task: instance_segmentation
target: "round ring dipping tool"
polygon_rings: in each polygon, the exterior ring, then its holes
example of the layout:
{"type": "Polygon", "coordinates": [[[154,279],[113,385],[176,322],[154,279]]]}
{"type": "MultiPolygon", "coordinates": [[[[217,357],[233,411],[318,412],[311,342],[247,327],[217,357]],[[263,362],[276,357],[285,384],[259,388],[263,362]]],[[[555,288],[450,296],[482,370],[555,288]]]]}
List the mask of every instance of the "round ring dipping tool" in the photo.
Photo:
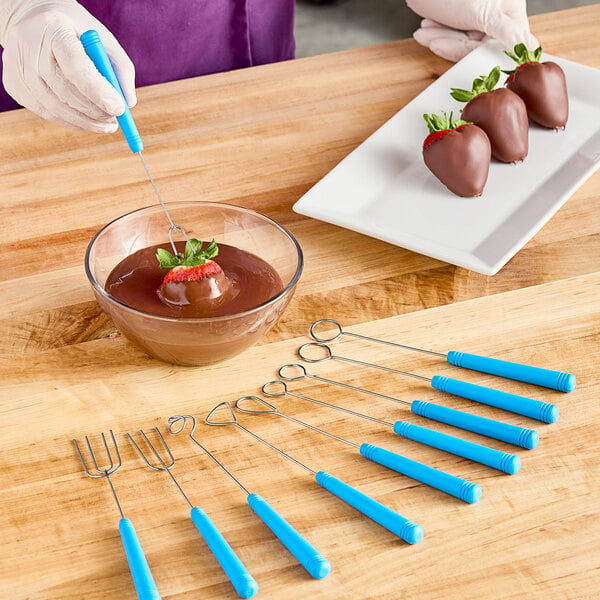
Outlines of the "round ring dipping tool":
{"type": "Polygon", "coordinates": [[[482,417],[440,405],[418,400],[410,402],[369,390],[308,373],[304,366],[297,363],[283,365],[278,371],[279,377],[286,381],[295,381],[307,378],[385,399],[407,406],[414,414],[495,439],[528,449],[532,449],[537,446],[539,439],[537,431],[482,417]]]}
{"type": "Polygon", "coordinates": [[[556,421],[559,414],[558,406],[522,396],[511,394],[501,391],[446,377],[436,375],[431,378],[420,375],[350,358],[334,355],[328,345],[318,342],[309,342],[301,345],[297,352],[300,357],[307,362],[314,363],[332,359],[377,369],[429,382],[434,389],[525,416],[547,423],[552,423],[556,421]],[[315,351],[319,352],[319,356],[309,355],[315,351]]]}
{"type": "Polygon", "coordinates": [[[354,416],[392,427],[393,431],[398,435],[485,465],[509,474],[515,474],[520,470],[521,462],[519,456],[497,450],[423,427],[403,421],[389,422],[361,413],[299,394],[289,390],[285,382],[281,381],[271,381],[263,385],[262,392],[269,397],[281,397],[287,395],[341,411],[354,416]]]}
{"type": "Polygon", "coordinates": [[[444,358],[451,364],[458,367],[469,369],[552,389],[563,392],[572,392],[576,386],[576,377],[572,374],[478,355],[455,351],[450,351],[446,354],[436,352],[351,332],[343,330],[339,322],[332,319],[321,319],[314,322],[310,328],[310,336],[318,342],[327,343],[335,340],[342,336],[346,336],[365,340],[444,358]],[[319,326],[325,324],[333,327],[334,333],[327,335],[318,333],[319,326]]]}

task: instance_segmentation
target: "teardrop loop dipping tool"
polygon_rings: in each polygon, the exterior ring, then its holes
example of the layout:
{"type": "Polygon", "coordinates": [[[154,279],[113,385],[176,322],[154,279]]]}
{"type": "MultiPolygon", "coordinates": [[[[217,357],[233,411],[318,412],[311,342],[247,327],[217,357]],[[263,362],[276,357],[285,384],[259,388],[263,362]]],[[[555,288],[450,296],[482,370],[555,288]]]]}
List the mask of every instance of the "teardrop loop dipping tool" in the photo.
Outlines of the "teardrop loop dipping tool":
{"type": "Polygon", "coordinates": [[[207,424],[213,426],[225,426],[232,425],[242,430],[258,441],[313,475],[318,484],[325,489],[410,544],[418,543],[423,537],[423,528],[337,478],[324,471],[315,471],[257,435],[239,423],[229,402],[222,402],[213,408],[205,418],[207,424]],[[216,412],[223,408],[228,410],[230,418],[226,421],[216,421],[214,416],[216,412]]]}
{"type": "Polygon", "coordinates": [[[309,342],[302,345],[297,352],[302,359],[308,362],[315,363],[330,359],[338,360],[402,375],[428,382],[435,389],[491,406],[529,417],[547,423],[553,423],[558,419],[559,411],[558,406],[529,398],[442,376],[436,375],[430,378],[424,376],[350,358],[334,355],[328,345],[318,342],[309,342]],[[318,350],[321,354],[317,357],[307,355],[312,351],[318,350]]]}
{"type": "Polygon", "coordinates": [[[334,409],[361,418],[392,427],[394,433],[400,436],[494,468],[508,474],[515,474],[520,470],[521,460],[519,456],[504,452],[471,442],[404,421],[398,421],[392,423],[361,413],[299,394],[289,390],[286,383],[282,381],[276,380],[265,383],[262,388],[262,392],[269,397],[282,397],[287,395],[334,409]]]}
{"type": "Polygon", "coordinates": [[[446,493],[468,503],[474,503],[480,499],[482,491],[479,485],[454,476],[429,466],[371,444],[364,443],[359,445],[295,418],[280,412],[275,406],[256,396],[245,396],[237,400],[235,404],[236,409],[244,413],[256,415],[274,414],[307,428],[358,449],[362,456],[372,461],[446,493]],[[251,403],[260,408],[251,409],[243,406],[251,403]]]}
{"type": "Polygon", "coordinates": [[[444,358],[451,364],[458,367],[469,369],[552,389],[563,392],[570,392],[574,390],[576,385],[576,377],[572,374],[547,369],[488,357],[455,351],[450,351],[446,354],[436,352],[359,334],[343,330],[339,322],[332,319],[321,319],[314,322],[310,328],[310,336],[318,342],[325,343],[333,341],[342,336],[346,336],[375,342],[444,358]],[[328,335],[320,334],[316,331],[321,324],[331,325],[334,330],[333,334],[328,335]]]}
{"type": "Polygon", "coordinates": [[[154,428],[157,437],[169,459],[164,460],[144,432],[140,430],[139,432],[146,445],[153,455],[154,459],[148,459],[140,447],[128,432],[126,436],[149,468],[159,471],[165,471],[169,476],[191,509],[191,519],[223,569],[238,594],[242,598],[249,598],[255,595],[258,589],[257,583],[231,547],[204,511],[198,507],[193,505],[170,470],[175,465],[175,460],[163,437],[158,428],[154,428]],[[152,464],[155,458],[159,465],[152,464]]]}
{"type": "Polygon", "coordinates": [[[447,424],[488,437],[509,443],[527,449],[532,449],[537,446],[539,439],[537,431],[486,418],[432,403],[417,400],[410,402],[382,394],[373,391],[308,373],[304,366],[300,364],[295,363],[283,365],[278,372],[280,378],[286,381],[295,381],[308,378],[325,383],[340,386],[344,388],[392,401],[409,407],[413,413],[426,418],[447,424]]]}
{"type": "Polygon", "coordinates": [[[110,436],[115,455],[114,460],[104,433],[100,434],[108,462],[108,466],[100,466],[92,449],[88,436],[84,436],[85,442],[93,467],[89,467],[75,439],[72,440],[87,477],[94,478],[105,478],[109,484],[114,499],[120,514],[119,530],[136,591],[139,600],[161,600],[160,595],[153,578],[132,522],[125,516],[110,477],[121,468],[122,462],[113,431],[110,429],[110,436]]]}
{"type": "Polygon", "coordinates": [[[250,493],[244,485],[208,450],[194,437],[196,422],[194,416],[173,416],[169,418],[169,430],[173,435],[182,432],[188,421],[193,423],[189,435],[190,439],[245,493],[247,502],[250,507],[269,528],[307,571],[310,575],[316,579],[324,578],[331,571],[330,562],[307,541],[280,515],[258,494],[250,493]]]}
{"type": "Polygon", "coordinates": [[[139,156],[147,176],[169,223],[168,236],[174,254],[178,254],[173,237],[175,232],[182,235],[186,242],[190,242],[188,235],[182,227],[174,223],[170,214],[142,154],[144,148],[143,143],[115,72],[97,31],[89,30],[80,35],[80,41],[87,55],[92,61],[98,70],[122,96],[125,104],[125,112],[116,118],[131,151],[139,156]]]}

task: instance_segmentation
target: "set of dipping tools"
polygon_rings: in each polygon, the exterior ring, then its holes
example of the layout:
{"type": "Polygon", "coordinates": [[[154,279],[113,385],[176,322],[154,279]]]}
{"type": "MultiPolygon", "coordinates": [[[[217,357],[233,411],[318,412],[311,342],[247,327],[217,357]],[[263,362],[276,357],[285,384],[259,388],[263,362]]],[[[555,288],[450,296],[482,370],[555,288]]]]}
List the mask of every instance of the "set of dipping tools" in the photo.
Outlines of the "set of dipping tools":
{"type": "MultiPolygon", "coordinates": [[[[483,493],[479,485],[375,445],[367,443],[358,444],[282,412],[273,404],[258,396],[243,396],[232,405],[228,402],[220,402],[206,415],[205,424],[212,426],[230,426],[239,430],[309,473],[321,487],[410,544],[418,543],[423,537],[424,528],[326,471],[313,469],[255,433],[239,422],[235,411],[249,415],[269,415],[284,419],[350,446],[365,458],[468,503],[477,502],[483,493]]],[[[404,421],[390,422],[298,393],[290,389],[288,384],[306,379],[355,391],[404,405],[414,414],[527,449],[534,449],[540,439],[536,431],[424,401],[407,401],[311,373],[300,363],[290,363],[278,368],[279,379],[265,383],[260,391],[269,399],[291,397],[389,427],[397,435],[488,466],[508,474],[517,474],[522,464],[519,456],[404,421]]],[[[564,392],[571,392],[576,386],[575,376],[569,374],[456,351],[444,354],[345,331],[337,321],[321,319],[310,326],[311,341],[298,348],[298,356],[307,363],[338,360],[429,382],[434,389],[535,419],[545,423],[556,422],[559,412],[557,406],[529,398],[438,375],[428,377],[334,354],[329,344],[343,336],[444,358],[453,365],[564,392]],[[331,328],[329,333],[322,333],[323,326],[331,328]]],[[[240,597],[249,598],[257,594],[258,584],[207,514],[192,502],[172,472],[176,461],[160,430],[156,427],[150,434],[143,431],[125,436],[149,469],[165,472],[189,507],[191,519],[240,597]]],[[[168,421],[169,433],[180,434],[190,425],[189,438],[243,493],[249,506],[313,578],[321,579],[331,571],[329,561],[261,496],[250,491],[233,472],[198,440],[194,416],[172,416],[168,421]]],[[[101,434],[103,461],[99,460],[87,435],[84,440],[87,457],[77,441],[73,442],[86,474],[93,478],[106,478],[120,514],[119,529],[139,600],[158,600],[160,596],[133,525],[125,515],[110,477],[123,466],[114,432],[108,435],[101,434]]]]}

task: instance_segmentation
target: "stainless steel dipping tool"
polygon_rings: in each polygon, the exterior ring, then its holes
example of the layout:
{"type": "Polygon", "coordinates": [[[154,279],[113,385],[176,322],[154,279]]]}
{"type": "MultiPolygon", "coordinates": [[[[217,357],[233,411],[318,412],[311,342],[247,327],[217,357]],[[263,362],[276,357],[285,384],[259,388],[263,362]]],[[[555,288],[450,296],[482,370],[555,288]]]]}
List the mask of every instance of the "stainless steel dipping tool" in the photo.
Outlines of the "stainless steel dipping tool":
{"type": "Polygon", "coordinates": [[[249,506],[302,565],[313,578],[320,579],[326,576],[331,571],[330,563],[258,494],[252,493],[207,449],[194,436],[196,428],[196,422],[194,416],[173,416],[169,418],[169,430],[173,435],[182,432],[188,422],[193,423],[189,435],[191,441],[205,453],[246,495],[246,499],[249,506]]]}
{"type": "Polygon", "coordinates": [[[193,522],[226,574],[238,594],[242,598],[249,598],[255,595],[258,590],[258,586],[256,582],[234,551],[204,511],[198,507],[193,505],[170,470],[175,465],[175,460],[171,452],[158,428],[154,428],[156,439],[161,442],[162,452],[166,453],[167,459],[163,459],[153,444],[144,432],[140,429],[139,434],[154,457],[149,460],[140,447],[128,432],[126,436],[132,444],[148,467],[153,470],[166,472],[191,509],[190,515],[193,522]],[[158,461],[158,466],[152,463],[158,461]]]}
{"type": "Polygon", "coordinates": [[[80,35],[80,40],[87,55],[92,61],[98,70],[122,96],[125,103],[125,112],[117,117],[117,121],[132,152],[140,157],[143,167],[169,223],[168,236],[174,254],[177,254],[174,238],[174,233],[180,233],[187,242],[191,242],[184,228],[174,223],[146,162],[142,154],[144,148],[142,140],[127,104],[119,82],[99,35],[96,30],[89,30],[80,35]]]}
{"type": "Polygon", "coordinates": [[[547,423],[552,423],[557,420],[559,413],[558,406],[529,398],[442,376],[435,375],[431,378],[416,374],[333,354],[331,349],[328,345],[318,342],[309,342],[301,345],[297,352],[302,359],[308,362],[314,363],[332,359],[381,370],[428,382],[432,388],[481,403],[535,419],[547,423]],[[320,352],[318,356],[314,356],[316,352],[320,352]]]}
{"type": "Polygon", "coordinates": [[[262,388],[262,392],[268,397],[281,397],[287,395],[344,412],[351,415],[392,427],[393,431],[398,435],[450,453],[491,467],[509,474],[515,474],[520,470],[521,462],[519,456],[497,450],[407,422],[403,421],[389,422],[348,409],[299,394],[289,390],[286,383],[282,381],[276,380],[265,383],[262,388]]]}
{"type": "Polygon", "coordinates": [[[356,391],[394,402],[409,407],[413,413],[426,418],[451,425],[472,432],[528,449],[532,449],[537,446],[539,439],[537,431],[486,418],[436,404],[418,400],[410,402],[363,388],[308,373],[303,365],[296,363],[292,363],[281,366],[278,372],[280,378],[288,382],[301,380],[306,378],[356,391]]]}
{"type": "Polygon", "coordinates": [[[450,351],[446,354],[423,349],[381,339],[345,331],[339,323],[332,319],[321,319],[314,322],[310,328],[310,335],[318,342],[327,343],[344,336],[371,341],[408,350],[445,358],[447,362],[455,366],[487,373],[564,392],[571,392],[576,387],[576,379],[573,374],[561,372],[483,356],[454,351],[450,351]],[[327,335],[323,333],[319,334],[316,330],[323,324],[332,326],[334,333],[327,335]]]}
{"type": "Polygon", "coordinates": [[[101,466],[97,460],[88,436],[85,436],[85,443],[93,466],[88,467],[87,462],[84,458],[77,441],[73,439],[72,441],[87,476],[93,478],[106,478],[121,517],[119,521],[119,530],[135,587],[139,600],[160,600],[161,598],[151,573],[136,532],[131,521],[125,517],[112,482],[110,476],[117,472],[123,465],[113,431],[110,429],[110,436],[114,453],[114,458],[107,442],[106,436],[102,432],[101,437],[107,462],[101,466]]]}
{"type": "Polygon", "coordinates": [[[315,471],[257,435],[239,423],[229,402],[221,402],[212,409],[206,417],[205,421],[208,425],[217,426],[233,426],[242,430],[261,443],[302,468],[313,476],[319,485],[348,504],[410,544],[415,544],[423,538],[423,528],[413,522],[330,474],[323,471],[315,471]],[[224,421],[217,421],[214,414],[221,409],[227,409],[229,418],[224,421]]]}
{"type": "Polygon", "coordinates": [[[273,405],[256,396],[245,396],[237,400],[235,404],[236,409],[244,413],[258,415],[273,414],[336,440],[357,449],[362,456],[376,463],[444,492],[468,503],[474,503],[480,499],[482,491],[479,485],[449,474],[442,471],[371,444],[364,443],[360,445],[338,436],[281,412],[273,405]]]}

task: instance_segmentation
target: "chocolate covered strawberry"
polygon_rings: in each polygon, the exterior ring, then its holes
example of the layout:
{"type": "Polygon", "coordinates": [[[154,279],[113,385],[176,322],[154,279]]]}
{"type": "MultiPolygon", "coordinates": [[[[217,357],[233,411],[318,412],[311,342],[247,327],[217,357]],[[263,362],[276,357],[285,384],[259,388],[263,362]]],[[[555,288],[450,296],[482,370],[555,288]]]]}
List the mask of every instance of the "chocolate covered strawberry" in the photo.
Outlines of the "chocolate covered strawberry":
{"type": "Polygon", "coordinates": [[[509,75],[505,86],[519,95],[525,103],[529,117],[532,121],[546,128],[555,129],[565,128],[568,118],[569,106],[566,79],[564,72],[560,66],[554,62],[540,62],[543,48],[539,47],[534,51],[529,51],[524,44],[519,44],[514,47],[514,52],[504,51],[508,56],[517,62],[517,68],[512,71],[503,71],[509,75]]]}
{"type": "Polygon", "coordinates": [[[485,131],[491,143],[492,156],[501,162],[520,162],[528,155],[528,134],[529,125],[526,105],[522,99],[514,92],[506,88],[494,89],[500,77],[500,67],[496,66],[487,76],[482,76],[474,80],[470,91],[456,88],[451,88],[451,96],[461,102],[467,102],[461,113],[462,119],[473,123],[485,131]]]}
{"type": "Polygon", "coordinates": [[[452,192],[463,197],[480,196],[484,189],[488,176],[491,157],[491,144],[486,134],[480,127],[462,120],[452,121],[452,112],[448,116],[444,111],[443,116],[434,114],[430,115],[423,115],[430,132],[423,142],[423,158],[426,165],[435,176],[452,192]]]}
{"type": "Polygon", "coordinates": [[[205,305],[208,313],[211,307],[227,298],[231,295],[231,283],[219,265],[212,259],[218,255],[218,247],[214,240],[204,248],[201,240],[191,239],[186,244],[184,252],[173,255],[167,249],[159,248],[156,256],[161,268],[168,270],[157,293],[161,300],[171,306],[180,307],[182,316],[186,316],[186,307],[192,305],[194,314],[198,315],[198,309],[205,305]]]}

